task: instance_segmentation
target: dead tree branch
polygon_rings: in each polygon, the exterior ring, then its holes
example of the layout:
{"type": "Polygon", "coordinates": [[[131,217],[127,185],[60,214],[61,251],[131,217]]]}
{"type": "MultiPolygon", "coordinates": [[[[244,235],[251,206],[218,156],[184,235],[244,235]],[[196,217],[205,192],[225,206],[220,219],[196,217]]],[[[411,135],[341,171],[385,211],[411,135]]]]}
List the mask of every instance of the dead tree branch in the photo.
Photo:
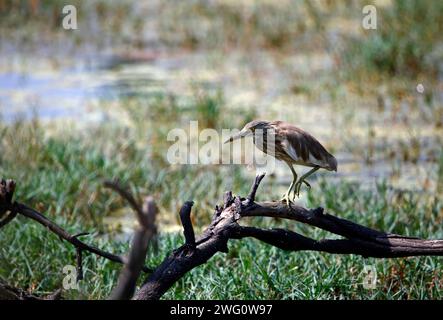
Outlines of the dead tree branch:
{"type": "Polygon", "coordinates": [[[17,212],[11,206],[12,199],[15,188],[15,182],[12,180],[7,180],[1,179],[0,184],[0,228],[1,228],[13,220],[17,216],[17,212]]]}
{"type": "Polygon", "coordinates": [[[261,203],[256,203],[242,211],[242,217],[260,216],[275,217],[294,220],[325,230],[337,235],[343,236],[347,240],[325,240],[317,241],[311,246],[303,250],[308,250],[325,251],[333,253],[351,253],[361,255],[365,257],[388,258],[431,255],[439,256],[443,255],[443,240],[426,240],[378,231],[358,224],[348,220],[333,216],[323,212],[323,208],[319,208],[312,210],[307,209],[293,205],[290,208],[285,204],[277,202],[265,202],[261,203]]]}
{"type": "MultiPolygon", "coordinates": [[[[124,259],[120,256],[104,251],[94,246],[89,245],[78,239],[78,237],[87,234],[85,233],[81,233],[76,235],[72,235],[56,224],[39,212],[21,203],[12,201],[15,188],[15,183],[11,180],[0,180],[0,219],[0,229],[8,223],[12,221],[18,214],[31,219],[39,223],[58,236],[60,239],[65,240],[70,243],[76,248],[77,264],[77,269],[80,280],[82,277],[82,252],[85,251],[92,253],[117,263],[124,264],[124,259]]],[[[146,267],[142,267],[144,272],[149,272],[153,270],[146,267]]]]}
{"type": "MultiPolygon", "coordinates": [[[[353,222],[324,213],[323,207],[311,210],[293,205],[289,206],[284,202],[255,202],[255,195],[260,183],[265,174],[257,176],[249,194],[246,198],[233,197],[231,192],[225,193],[223,206],[217,206],[211,223],[201,237],[197,239],[195,248],[191,251],[186,244],[173,251],[153,273],[149,275],[140,290],[135,294],[134,298],[143,300],[158,299],[178,280],[190,270],[204,263],[218,252],[227,252],[229,239],[240,239],[251,237],[284,250],[293,251],[310,250],[338,254],[357,254],[365,257],[388,258],[429,255],[438,256],[443,256],[443,240],[425,240],[386,233],[362,226],[353,222]],[[269,230],[238,225],[238,221],[248,217],[273,217],[298,221],[330,232],[343,237],[345,239],[327,239],[315,240],[285,229],[273,229],[269,230]]],[[[188,221],[186,224],[185,233],[190,233],[188,221]]],[[[181,209],[191,211],[190,207],[181,209]]]]}
{"type": "Polygon", "coordinates": [[[43,297],[39,297],[32,294],[26,291],[21,289],[15,288],[9,285],[3,280],[0,277],[0,300],[59,300],[61,297],[61,290],[57,290],[53,293],[49,295],[43,297]]]}
{"type": "Polygon", "coordinates": [[[128,300],[133,296],[136,286],[137,281],[141,272],[147,252],[149,243],[156,233],[155,221],[156,215],[158,210],[152,197],[146,197],[143,207],[139,205],[128,191],[127,191],[116,182],[111,183],[107,181],[106,186],[120,193],[123,198],[127,199],[135,211],[139,226],[138,227],[135,232],[130,253],[123,269],[120,274],[117,286],[115,287],[110,296],[109,300],[128,300]]]}
{"type": "MultiPolygon", "coordinates": [[[[133,298],[142,300],[159,299],[177,281],[192,269],[206,262],[218,252],[228,252],[228,240],[233,239],[254,238],[283,250],[292,251],[310,250],[335,254],[357,254],[364,257],[391,258],[414,256],[443,256],[443,240],[426,240],[378,231],[358,224],[351,221],[328,214],[321,208],[310,210],[293,204],[289,206],[284,202],[255,202],[256,192],[265,174],[263,174],[256,177],[249,194],[245,199],[234,195],[230,192],[226,192],[223,197],[223,205],[216,206],[212,221],[200,237],[196,239],[191,220],[192,201],[186,202],[180,211],[180,217],[184,230],[185,244],[172,252],[147,278],[139,290],[134,294],[133,298]],[[239,225],[239,221],[252,217],[272,217],[297,221],[329,232],[342,237],[341,239],[325,239],[315,240],[292,231],[283,229],[264,229],[239,225]]],[[[148,244],[155,233],[154,219],[157,210],[152,198],[147,198],[142,207],[135,199],[130,192],[115,182],[107,182],[106,185],[116,191],[129,203],[136,213],[140,226],[136,231],[128,259],[105,252],[95,247],[88,245],[77,239],[83,234],[71,235],[38,212],[22,204],[12,201],[15,184],[11,181],[2,180],[0,184],[0,228],[12,221],[19,214],[37,221],[48,229],[75,246],[77,250],[77,268],[81,274],[82,251],[87,251],[120,263],[126,262],[116,287],[113,291],[110,299],[129,299],[133,293],[146,255],[148,244]]]]}
{"type": "Polygon", "coordinates": [[[190,216],[191,216],[191,209],[194,203],[191,201],[187,201],[181,209],[179,215],[184,229],[185,243],[189,248],[194,249],[196,245],[195,242],[195,236],[190,216]]]}

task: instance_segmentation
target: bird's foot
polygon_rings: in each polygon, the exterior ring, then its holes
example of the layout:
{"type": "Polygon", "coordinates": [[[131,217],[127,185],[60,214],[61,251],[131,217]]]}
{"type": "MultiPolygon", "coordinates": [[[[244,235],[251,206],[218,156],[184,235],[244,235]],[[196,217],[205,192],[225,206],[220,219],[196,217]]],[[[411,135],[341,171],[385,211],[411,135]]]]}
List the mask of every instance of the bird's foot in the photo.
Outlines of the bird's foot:
{"type": "Polygon", "coordinates": [[[292,201],[289,199],[289,193],[285,193],[287,194],[284,194],[281,200],[283,202],[287,202],[285,203],[289,206],[292,201]]]}
{"type": "Polygon", "coordinates": [[[310,183],[309,183],[305,180],[304,180],[301,182],[305,183],[309,190],[310,188],[311,190],[311,186],[310,183]]]}
{"type": "Polygon", "coordinates": [[[295,199],[295,196],[299,197],[302,184],[304,183],[309,188],[307,189],[311,189],[311,187],[310,183],[305,180],[298,180],[294,187],[294,195],[293,199],[295,199]]]}
{"type": "Polygon", "coordinates": [[[300,182],[302,181],[297,181],[295,185],[294,186],[294,190],[293,195],[294,193],[293,199],[295,199],[296,195],[298,199],[299,197],[299,195],[302,183],[300,182]]]}

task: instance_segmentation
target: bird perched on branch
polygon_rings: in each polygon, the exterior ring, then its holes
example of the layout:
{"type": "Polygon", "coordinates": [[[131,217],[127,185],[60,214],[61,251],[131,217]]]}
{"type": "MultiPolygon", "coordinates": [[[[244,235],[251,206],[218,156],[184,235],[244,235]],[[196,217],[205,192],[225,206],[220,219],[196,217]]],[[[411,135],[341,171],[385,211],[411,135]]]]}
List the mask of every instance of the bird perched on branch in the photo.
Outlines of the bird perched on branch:
{"type": "Polygon", "coordinates": [[[305,180],[312,174],[321,168],[331,171],[337,171],[337,160],[323,147],[319,141],[307,132],[291,124],[281,121],[270,121],[256,120],[246,124],[239,133],[229,138],[226,143],[249,136],[253,136],[253,141],[256,147],[265,153],[285,162],[289,167],[292,173],[293,179],[287,191],[283,196],[282,200],[285,200],[289,205],[290,199],[290,193],[293,192],[292,201],[299,196],[300,190],[303,183],[309,188],[311,188],[310,184],[305,180]],[[303,175],[297,181],[297,174],[293,166],[295,164],[313,168],[303,175]]]}

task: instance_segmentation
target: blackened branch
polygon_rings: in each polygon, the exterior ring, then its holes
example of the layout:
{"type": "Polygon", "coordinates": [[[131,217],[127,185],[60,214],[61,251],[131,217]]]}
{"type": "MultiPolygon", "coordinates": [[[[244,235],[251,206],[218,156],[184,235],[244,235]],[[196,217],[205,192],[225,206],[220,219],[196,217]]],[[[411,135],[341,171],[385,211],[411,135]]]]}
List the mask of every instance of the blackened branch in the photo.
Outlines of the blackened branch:
{"type": "MultiPolygon", "coordinates": [[[[10,212],[1,222],[0,226],[3,226],[10,221],[18,214],[33,220],[42,225],[55,234],[61,239],[66,241],[73,245],[77,250],[86,251],[97,255],[117,263],[124,263],[124,259],[119,256],[102,250],[94,246],[89,245],[78,239],[78,237],[86,233],[81,233],[76,235],[72,235],[56,224],[39,212],[19,202],[12,202],[13,194],[15,190],[15,182],[11,180],[0,180],[0,214],[3,212],[10,212]]],[[[143,266],[143,272],[149,272],[152,270],[143,266]]]]}
{"type": "Polygon", "coordinates": [[[421,240],[424,246],[416,247],[406,243],[401,244],[393,243],[379,243],[372,241],[366,241],[358,239],[329,239],[315,240],[285,229],[275,229],[265,230],[253,227],[245,227],[239,226],[231,236],[235,239],[241,239],[247,237],[252,237],[286,251],[300,251],[304,250],[317,251],[338,254],[357,254],[365,257],[388,258],[428,255],[443,255],[443,247],[433,247],[421,240]]]}
{"type": "MultiPolygon", "coordinates": [[[[226,192],[223,198],[224,202],[222,206],[217,206],[211,223],[196,240],[190,217],[193,202],[186,202],[180,212],[180,216],[184,229],[186,244],[173,251],[147,278],[133,298],[143,300],[158,299],[182,277],[192,269],[205,263],[218,252],[227,252],[229,239],[254,238],[283,250],[294,251],[308,250],[336,254],[357,254],[365,257],[390,258],[413,256],[443,256],[443,240],[426,240],[383,232],[325,213],[323,208],[308,209],[280,201],[272,202],[255,202],[256,192],[264,176],[258,174],[246,199],[232,195],[232,192],[226,192]],[[238,222],[249,217],[271,217],[296,221],[321,229],[342,237],[341,239],[313,239],[285,229],[264,229],[253,227],[241,226],[238,222]],[[189,250],[189,246],[194,246],[193,250],[189,250]]],[[[155,229],[154,223],[156,210],[152,198],[148,198],[142,207],[128,191],[117,183],[107,184],[128,201],[136,213],[140,226],[136,231],[129,256],[120,276],[118,284],[111,295],[111,299],[128,299],[132,295],[146,255],[146,249],[155,229]]],[[[38,212],[24,205],[12,201],[12,192],[16,184],[8,184],[4,180],[0,184],[0,219],[7,213],[17,213],[32,219],[45,226],[50,230],[71,243],[80,251],[88,251],[121,263],[123,258],[102,251],[97,248],[87,245],[65,231],[38,212]]]]}
{"type": "Polygon", "coordinates": [[[247,196],[248,204],[255,201],[256,193],[259,186],[263,178],[265,177],[266,173],[262,173],[262,174],[256,176],[255,179],[254,183],[251,188],[249,195],[247,196]]]}
{"type": "Polygon", "coordinates": [[[13,220],[17,216],[17,212],[13,209],[12,200],[15,189],[15,182],[12,180],[7,180],[1,179],[0,182],[0,228],[1,228],[13,220]]]}
{"type": "Polygon", "coordinates": [[[190,248],[195,248],[196,244],[195,243],[195,235],[191,219],[191,210],[194,203],[193,201],[187,201],[183,206],[180,211],[179,213],[182,225],[184,229],[184,233],[186,245],[190,248]]]}
{"type": "MultiPolygon", "coordinates": [[[[72,235],[37,211],[23,204],[18,203],[14,203],[15,210],[20,214],[37,222],[44,226],[49,230],[57,235],[62,239],[67,241],[76,247],[89,252],[97,255],[117,263],[124,263],[123,258],[117,255],[112,254],[102,250],[94,246],[86,244],[77,238],[76,236],[72,235]]],[[[148,272],[151,270],[147,269],[146,271],[148,272]]]]}
{"type": "Polygon", "coordinates": [[[4,226],[10,222],[17,216],[17,212],[13,210],[11,211],[8,212],[10,213],[5,213],[3,217],[4,218],[0,220],[0,229],[4,226]]]}
{"type": "Polygon", "coordinates": [[[13,195],[15,191],[16,183],[12,180],[8,179],[8,180],[1,179],[0,182],[0,196],[1,202],[3,202],[6,204],[10,204],[12,203],[13,195]]]}
{"type": "Polygon", "coordinates": [[[225,209],[231,205],[233,201],[233,196],[231,191],[228,191],[224,193],[223,198],[223,209],[225,209]]]}
{"type": "Polygon", "coordinates": [[[185,255],[186,245],[173,251],[153,273],[149,275],[142,287],[135,295],[135,299],[147,300],[160,298],[175,282],[192,269],[204,263],[218,252],[227,252],[229,239],[240,239],[251,237],[283,250],[294,251],[308,250],[336,254],[357,254],[365,257],[388,258],[428,255],[443,256],[443,240],[425,240],[386,233],[369,228],[341,218],[335,217],[324,212],[323,208],[309,210],[292,204],[288,206],[285,202],[254,202],[257,189],[264,176],[259,174],[255,180],[248,197],[242,201],[240,197],[233,197],[231,192],[225,193],[223,207],[217,207],[212,222],[196,242],[196,249],[190,254],[185,255]],[[238,221],[248,217],[274,217],[298,221],[330,232],[343,237],[343,239],[327,239],[315,240],[292,231],[283,229],[263,229],[238,225],[238,221]]]}

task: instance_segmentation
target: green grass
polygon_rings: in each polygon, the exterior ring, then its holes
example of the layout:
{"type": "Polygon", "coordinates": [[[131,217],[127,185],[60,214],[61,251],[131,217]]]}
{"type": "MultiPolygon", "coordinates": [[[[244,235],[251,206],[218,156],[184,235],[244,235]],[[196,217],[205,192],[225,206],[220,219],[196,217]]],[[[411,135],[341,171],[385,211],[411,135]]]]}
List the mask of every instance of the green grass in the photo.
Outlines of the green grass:
{"type": "MultiPolygon", "coordinates": [[[[86,4],[75,1],[81,28],[94,18],[98,28],[67,37],[60,25],[62,4],[43,0],[38,16],[33,14],[27,2],[6,1],[6,10],[0,12],[0,35],[25,52],[47,45],[59,48],[76,48],[80,53],[85,45],[132,49],[147,48],[142,30],[151,29],[149,14],[155,13],[157,45],[166,47],[172,54],[175,49],[198,49],[203,55],[215,51],[221,63],[226,62],[227,81],[249,82],[248,77],[267,77],[280,71],[276,66],[263,73],[249,57],[250,53],[262,51],[272,57],[262,62],[285,67],[290,75],[293,65],[284,61],[298,55],[327,52],[327,34],[336,32],[345,45],[338,50],[337,65],[324,73],[303,77],[294,71],[294,79],[285,80],[294,97],[307,96],[314,102],[333,104],[334,111],[328,120],[336,123],[331,142],[332,152],[344,152],[359,163],[381,160],[391,169],[426,158],[430,161],[423,164],[430,180],[438,185],[434,194],[418,181],[411,192],[391,187],[390,181],[379,181],[374,187],[368,178],[358,183],[347,182],[347,176],[336,183],[328,183],[321,179],[313,180],[313,191],[305,195],[308,207],[324,206],[328,212],[380,230],[425,238],[443,238],[443,154],[440,149],[443,108],[438,93],[438,63],[441,59],[441,1],[405,0],[378,9],[378,29],[351,37],[334,23],[336,30],[329,30],[330,18],[339,17],[359,27],[363,0],[341,5],[334,2],[250,1],[244,3],[215,1],[163,2],[156,10],[135,12],[129,2],[96,1],[86,4]],[[243,51],[245,78],[230,79],[229,52],[243,51]],[[426,87],[423,96],[416,94],[414,78],[420,78],[426,87]],[[407,135],[396,135],[398,125],[385,132],[380,129],[403,123],[407,135]],[[351,76],[343,84],[340,72],[351,76]]],[[[110,121],[83,127],[58,122],[22,121],[7,124],[0,122],[0,177],[16,179],[17,183],[16,199],[37,209],[73,233],[87,231],[93,233],[84,240],[111,252],[125,254],[130,242],[118,242],[113,235],[119,231],[104,225],[103,218],[129,208],[116,194],[103,188],[102,180],[118,178],[140,196],[152,194],[160,208],[160,225],[166,226],[178,223],[178,210],[186,200],[194,199],[193,220],[198,234],[210,220],[214,205],[221,202],[222,193],[228,189],[245,196],[252,180],[242,166],[172,166],[164,158],[168,146],[165,136],[173,128],[189,128],[189,120],[199,120],[201,128],[241,128],[246,122],[265,116],[287,116],[251,105],[233,106],[221,83],[197,83],[198,88],[184,97],[171,94],[140,94],[118,97],[123,121],[110,114],[110,121]]],[[[206,264],[191,271],[163,296],[168,299],[443,299],[442,259],[438,257],[395,259],[376,259],[308,252],[285,252],[251,239],[230,242],[228,254],[219,253],[206,264]],[[375,265],[379,280],[376,290],[367,290],[362,287],[364,265],[375,265]]],[[[75,249],[33,222],[20,217],[0,231],[0,276],[11,284],[41,294],[50,293],[61,286],[64,265],[75,263],[75,249]]],[[[84,279],[80,291],[72,290],[65,293],[66,298],[100,299],[108,296],[117,279],[120,265],[86,254],[84,279]]],[[[263,227],[284,227],[318,239],[329,236],[326,232],[295,222],[256,218],[243,222],[263,227]]],[[[149,252],[146,263],[151,266],[158,265],[170,251],[183,243],[182,235],[175,233],[161,233],[158,253],[149,252]]],[[[260,188],[258,199],[280,198],[281,194],[276,179],[268,176],[260,188]]],[[[272,88],[263,88],[261,94],[264,98],[272,88]]],[[[65,57],[54,54],[54,62],[65,57]]],[[[104,109],[116,109],[105,102],[104,109]]]]}
{"type": "MultiPolygon", "coordinates": [[[[119,178],[140,195],[153,194],[160,207],[159,221],[163,224],[178,223],[178,209],[188,198],[197,201],[193,210],[193,220],[198,234],[209,221],[216,203],[220,203],[223,192],[230,188],[237,194],[246,195],[252,179],[243,175],[240,166],[170,166],[160,159],[167,146],[151,120],[137,121],[156,108],[181,108],[156,99],[146,110],[127,107],[135,125],[128,126],[111,122],[79,131],[64,125],[62,131],[53,124],[43,124],[38,121],[0,124],[0,176],[14,179],[18,182],[16,199],[37,209],[71,232],[92,232],[85,240],[111,252],[122,254],[128,251],[129,242],[119,242],[113,236],[116,231],[105,227],[102,222],[104,217],[128,206],[115,194],[102,188],[103,179],[119,178]],[[147,158],[147,150],[156,146],[159,158],[147,158]]],[[[191,271],[165,294],[167,299],[442,299],[442,259],[438,257],[395,259],[366,259],[356,256],[342,256],[309,252],[285,252],[251,239],[229,242],[229,254],[219,253],[206,264],[191,271]],[[364,265],[373,265],[377,270],[379,282],[373,291],[362,288],[364,265]]],[[[443,238],[443,205],[441,193],[414,192],[394,189],[382,181],[372,188],[365,183],[342,182],[338,184],[327,183],[322,179],[316,179],[313,190],[306,195],[308,207],[324,206],[329,213],[384,231],[425,238],[443,238]]],[[[20,217],[0,231],[0,275],[13,285],[43,294],[53,291],[61,286],[64,265],[75,264],[75,249],[33,222],[20,217]]],[[[70,290],[64,294],[68,299],[93,299],[106,298],[115,283],[121,266],[86,253],[85,264],[85,279],[81,282],[80,291],[70,290]]],[[[296,222],[254,218],[243,222],[257,226],[287,228],[317,239],[330,236],[325,232],[296,222]]],[[[169,252],[183,243],[182,235],[174,233],[161,233],[158,253],[150,252],[147,258],[147,265],[157,266],[169,252]]],[[[276,181],[268,176],[259,190],[258,200],[279,198],[276,181]]],[[[440,158],[437,180],[442,181],[443,163],[440,158]]],[[[191,118],[194,114],[191,108],[183,114],[191,118]]]]}
{"type": "MultiPolygon", "coordinates": [[[[364,258],[357,256],[340,256],[323,253],[305,252],[285,252],[252,239],[230,241],[228,254],[218,253],[207,263],[191,271],[167,292],[164,299],[439,299],[443,298],[442,281],[442,259],[438,257],[387,259],[364,258]],[[377,269],[378,281],[376,290],[362,288],[364,265],[371,265],[377,269]]],[[[415,236],[434,238],[443,238],[442,215],[443,203],[436,197],[423,202],[417,194],[401,195],[381,185],[374,191],[364,191],[356,185],[344,185],[338,188],[323,182],[309,197],[310,206],[324,204],[329,212],[375,228],[415,236]]],[[[0,275],[14,285],[24,288],[30,288],[37,293],[47,293],[59,287],[64,276],[62,270],[65,265],[75,265],[75,250],[33,222],[19,218],[0,232],[0,242],[9,244],[0,249],[0,275]]],[[[105,298],[115,284],[120,266],[100,258],[86,254],[85,265],[85,279],[81,282],[80,291],[69,290],[66,297],[75,299],[82,298],[94,299],[105,298]]],[[[158,253],[150,252],[146,263],[151,266],[158,265],[170,251],[183,243],[182,234],[161,234],[158,253]]],[[[297,223],[256,218],[251,223],[265,227],[277,226],[288,228],[316,238],[324,237],[327,233],[297,223]]],[[[128,251],[128,243],[108,239],[105,235],[94,234],[84,239],[112,252],[123,254],[128,251]]],[[[72,232],[93,230],[59,217],[55,220],[72,232]]],[[[195,219],[199,219],[199,213],[194,213],[195,219]]]]}
{"type": "MultiPolygon", "coordinates": [[[[75,249],[67,243],[62,243],[58,237],[48,232],[41,226],[23,218],[19,218],[2,230],[0,237],[3,244],[0,253],[1,260],[0,269],[0,276],[5,279],[12,285],[40,294],[47,294],[62,286],[63,279],[66,275],[62,269],[67,265],[75,265],[75,249]]],[[[84,254],[84,274],[85,280],[80,284],[81,292],[66,291],[66,298],[84,299],[102,296],[106,296],[110,291],[119,271],[119,265],[92,255],[84,254]]],[[[100,240],[93,241],[98,236],[96,235],[83,237],[85,241],[96,244],[102,249],[117,253],[126,251],[129,245],[100,240]]],[[[93,231],[78,224],[69,223],[63,218],[57,218],[56,222],[73,233],[80,230],[93,231]]]]}
{"type": "Polygon", "coordinates": [[[238,168],[222,167],[220,171],[214,166],[169,166],[163,156],[153,160],[147,160],[152,146],[163,145],[157,153],[164,155],[169,144],[154,139],[159,134],[151,130],[151,139],[139,138],[136,132],[139,128],[105,126],[89,129],[80,136],[74,136],[68,133],[63,136],[56,137],[45,134],[45,128],[35,120],[33,124],[19,123],[7,127],[1,126],[0,132],[2,152],[0,156],[0,175],[18,181],[17,199],[47,212],[51,217],[60,215],[100,227],[103,216],[108,212],[120,209],[125,205],[117,196],[104,189],[102,185],[105,179],[117,179],[132,186],[134,190],[144,193],[153,193],[162,211],[171,222],[177,221],[175,216],[171,216],[171,212],[178,212],[180,206],[188,199],[206,199],[197,209],[210,211],[225,191],[223,183],[228,183],[238,186],[243,181],[238,168]],[[229,173],[233,178],[222,180],[223,173],[229,173]],[[109,144],[108,136],[116,137],[113,144],[109,144]],[[97,137],[92,142],[87,136],[97,137]]]}
{"type": "MultiPolygon", "coordinates": [[[[130,184],[141,194],[154,193],[161,207],[162,219],[176,219],[179,206],[187,199],[197,200],[193,215],[198,230],[209,221],[213,205],[219,201],[227,181],[222,179],[223,168],[194,168],[190,165],[180,169],[158,169],[160,165],[145,161],[143,147],[138,148],[134,135],[122,133],[121,128],[102,128],[84,132],[85,136],[48,136],[37,120],[33,124],[19,123],[2,127],[1,176],[16,179],[18,183],[16,198],[36,208],[73,233],[83,231],[93,232],[85,240],[114,253],[124,254],[128,249],[128,242],[121,243],[108,236],[101,222],[104,215],[127,206],[116,195],[102,189],[101,179],[117,177],[130,184]],[[110,151],[105,149],[107,129],[117,138],[110,151]],[[92,145],[85,137],[92,134],[97,137],[92,145]]],[[[166,294],[164,298],[191,299],[323,299],[337,298],[416,299],[442,299],[441,258],[432,257],[400,259],[366,259],[356,256],[336,256],[323,253],[302,252],[298,253],[285,252],[253,240],[231,241],[228,255],[219,253],[206,264],[193,270],[182,279],[166,294]],[[364,265],[375,265],[380,281],[376,290],[366,290],[361,285],[364,265]]],[[[374,190],[367,190],[355,182],[332,185],[318,180],[313,192],[308,194],[308,207],[324,206],[330,213],[385,231],[426,238],[443,238],[443,203],[438,195],[420,194],[392,189],[384,183],[377,185],[374,190]]],[[[59,288],[64,275],[63,266],[75,263],[74,249],[34,222],[20,218],[0,231],[1,254],[0,275],[14,285],[44,294],[59,288]]],[[[85,260],[85,277],[79,291],[71,290],[66,293],[67,298],[105,298],[115,284],[120,266],[88,254],[85,260]]],[[[256,218],[247,223],[267,227],[285,227],[316,238],[328,236],[326,232],[292,222],[256,218]]],[[[183,242],[181,234],[161,234],[159,253],[149,253],[147,265],[157,265],[172,250],[183,242]]],[[[251,182],[234,171],[233,191],[245,196],[251,182]]],[[[271,188],[273,181],[267,178],[259,193],[259,199],[279,196],[271,188]]]]}
{"type": "Polygon", "coordinates": [[[361,73],[370,74],[379,73],[394,76],[405,76],[415,78],[425,74],[427,79],[430,75],[436,78],[440,68],[439,63],[443,54],[441,49],[442,41],[440,36],[443,29],[443,22],[441,18],[443,11],[443,3],[439,1],[395,0],[390,6],[377,9],[377,30],[366,30],[347,43],[345,50],[342,52],[347,70],[352,78],[361,73]]]}

